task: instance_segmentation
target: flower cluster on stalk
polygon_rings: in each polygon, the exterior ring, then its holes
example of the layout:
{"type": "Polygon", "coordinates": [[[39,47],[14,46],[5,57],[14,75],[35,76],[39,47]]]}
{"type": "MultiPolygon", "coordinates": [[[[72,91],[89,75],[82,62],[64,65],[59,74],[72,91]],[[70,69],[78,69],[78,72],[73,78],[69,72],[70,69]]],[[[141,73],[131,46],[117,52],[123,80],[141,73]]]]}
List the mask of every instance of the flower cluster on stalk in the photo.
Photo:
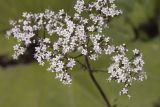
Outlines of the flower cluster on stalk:
{"type": "Polygon", "coordinates": [[[85,3],[84,0],[78,0],[74,7],[75,11],[73,16],[68,15],[63,9],[56,12],[47,9],[42,13],[35,13],[25,12],[22,14],[22,18],[17,21],[10,21],[11,29],[7,33],[7,37],[12,36],[17,39],[18,43],[14,47],[15,54],[14,52],[13,58],[18,59],[19,56],[24,54],[27,48],[31,44],[36,44],[34,56],[38,63],[43,66],[47,60],[49,62],[49,66],[47,70],[51,72],[55,72],[58,79],[64,84],[71,84],[72,81],[70,73],[69,73],[77,63],[77,57],[71,56],[73,52],[74,53],[79,53],[79,56],[88,56],[92,60],[97,60],[100,54],[105,54],[111,56],[111,60],[113,63],[105,70],[110,76],[106,79],[110,81],[113,80],[119,83],[124,83],[124,88],[120,92],[120,94],[124,94],[128,95],[128,87],[130,87],[133,81],[142,81],[147,77],[143,69],[144,62],[142,58],[142,54],[138,49],[133,50],[133,56],[130,60],[127,56],[127,51],[125,44],[121,45],[117,45],[113,44],[110,37],[103,35],[103,30],[108,27],[109,20],[123,13],[121,10],[118,10],[114,0],[96,0],[88,4],[85,3]]]}

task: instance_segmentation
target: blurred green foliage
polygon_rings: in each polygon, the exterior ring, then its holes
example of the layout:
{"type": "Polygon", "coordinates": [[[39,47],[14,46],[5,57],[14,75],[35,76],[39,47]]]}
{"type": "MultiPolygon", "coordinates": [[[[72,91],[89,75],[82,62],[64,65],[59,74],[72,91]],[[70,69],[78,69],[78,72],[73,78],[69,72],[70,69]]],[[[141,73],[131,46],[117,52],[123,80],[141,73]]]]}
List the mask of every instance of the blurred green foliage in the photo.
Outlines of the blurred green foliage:
{"type": "MultiPolygon", "coordinates": [[[[17,66],[4,69],[5,68],[0,68],[0,107],[104,107],[104,103],[103,100],[94,86],[86,72],[79,68],[75,69],[72,73],[73,80],[73,84],[70,86],[63,86],[59,81],[54,79],[54,74],[46,71],[46,68],[33,63],[25,65],[22,64],[17,66]]],[[[131,89],[132,100],[129,101],[126,96],[119,96],[118,92],[121,86],[114,83],[108,83],[106,80],[106,73],[100,72],[95,73],[96,77],[100,84],[103,88],[108,96],[112,104],[117,104],[117,107],[157,107],[153,105],[155,104],[160,97],[160,87],[159,83],[160,79],[160,70],[159,72],[160,64],[160,41],[159,34],[153,39],[147,42],[144,42],[140,40],[134,42],[132,41],[135,36],[134,32],[133,27],[138,28],[139,25],[143,23],[147,23],[149,19],[155,16],[155,11],[157,6],[160,6],[159,0],[117,0],[117,2],[124,12],[122,16],[115,18],[110,24],[110,28],[106,30],[105,34],[112,37],[116,43],[126,43],[130,50],[136,47],[141,50],[144,55],[145,63],[145,71],[147,72],[148,78],[146,81],[139,83],[135,83],[131,89]]],[[[15,19],[20,18],[22,12],[27,11],[35,12],[39,12],[43,11],[47,8],[51,9],[56,11],[63,8],[69,13],[72,14],[73,12],[73,6],[76,0],[0,0],[0,55],[7,55],[11,58],[12,51],[12,47],[15,41],[11,39],[7,40],[4,36],[5,36],[5,31],[10,28],[8,23],[9,19],[15,19]]],[[[110,63],[108,59],[102,56],[99,61],[93,63],[94,66],[102,67],[106,64],[110,63]]],[[[148,37],[146,33],[141,33],[140,36],[144,36],[148,37]]]]}

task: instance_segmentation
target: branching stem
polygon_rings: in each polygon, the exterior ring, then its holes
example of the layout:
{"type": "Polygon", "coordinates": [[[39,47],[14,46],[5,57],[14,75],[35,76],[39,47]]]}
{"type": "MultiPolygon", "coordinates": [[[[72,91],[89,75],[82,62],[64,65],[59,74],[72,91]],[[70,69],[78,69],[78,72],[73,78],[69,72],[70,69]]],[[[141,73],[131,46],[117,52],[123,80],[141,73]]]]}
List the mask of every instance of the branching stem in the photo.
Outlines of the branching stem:
{"type": "Polygon", "coordinates": [[[111,107],[111,105],[107,97],[102,89],[98,83],[96,79],[93,74],[93,70],[92,69],[89,61],[88,56],[85,56],[85,59],[87,67],[89,74],[89,75],[91,78],[91,79],[98,90],[105,102],[107,107],[111,107]]]}

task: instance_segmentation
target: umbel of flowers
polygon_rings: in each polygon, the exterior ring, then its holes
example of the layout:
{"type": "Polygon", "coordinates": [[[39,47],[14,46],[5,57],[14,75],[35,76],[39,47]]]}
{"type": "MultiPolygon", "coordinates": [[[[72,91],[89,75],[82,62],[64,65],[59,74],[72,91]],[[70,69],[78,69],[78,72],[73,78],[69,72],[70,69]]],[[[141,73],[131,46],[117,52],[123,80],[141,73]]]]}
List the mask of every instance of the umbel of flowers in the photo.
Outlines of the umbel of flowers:
{"type": "Polygon", "coordinates": [[[24,54],[28,46],[32,44],[38,44],[35,48],[34,58],[36,59],[39,64],[43,66],[45,62],[49,63],[48,71],[56,73],[56,77],[64,84],[71,84],[72,82],[71,74],[69,73],[73,68],[76,64],[80,63],[78,60],[79,57],[84,57],[88,63],[82,65],[85,67],[90,69],[87,70],[94,71],[89,65],[89,61],[93,60],[96,61],[101,54],[110,55],[112,64],[105,70],[109,75],[106,80],[113,81],[124,84],[124,88],[120,91],[120,95],[124,94],[129,96],[128,91],[128,87],[130,87],[134,81],[142,81],[147,77],[143,69],[144,62],[142,58],[142,55],[139,50],[135,49],[133,51],[133,56],[129,59],[127,56],[128,48],[127,50],[125,44],[121,45],[117,45],[113,44],[110,37],[103,35],[103,30],[108,27],[109,21],[116,16],[122,14],[122,11],[117,9],[115,4],[115,0],[96,0],[88,4],[85,4],[84,0],[78,0],[74,7],[75,12],[73,16],[68,15],[63,9],[56,12],[47,9],[42,13],[35,13],[25,12],[22,14],[22,18],[16,21],[10,21],[11,29],[7,33],[7,37],[12,36],[17,39],[17,44],[13,47],[14,51],[13,58],[17,60],[19,56],[24,54]],[[76,56],[73,56],[73,53],[76,53],[76,56]]]}

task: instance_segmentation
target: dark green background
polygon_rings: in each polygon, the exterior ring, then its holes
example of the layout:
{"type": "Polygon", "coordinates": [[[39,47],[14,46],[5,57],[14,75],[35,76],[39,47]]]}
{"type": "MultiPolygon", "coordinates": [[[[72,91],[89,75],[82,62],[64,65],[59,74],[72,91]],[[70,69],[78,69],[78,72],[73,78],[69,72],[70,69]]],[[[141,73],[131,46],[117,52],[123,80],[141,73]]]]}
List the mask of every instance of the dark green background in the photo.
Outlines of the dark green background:
{"type": "MultiPolygon", "coordinates": [[[[59,81],[54,79],[54,74],[46,71],[46,67],[42,67],[35,63],[32,64],[20,65],[4,69],[0,67],[0,107],[104,107],[104,103],[103,100],[94,86],[86,72],[80,69],[74,69],[72,73],[73,80],[73,84],[70,86],[63,86],[59,81]]],[[[128,100],[127,96],[119,96],[118,93],[121,88],[121,86],[115,83],[109,83],[106,81],[107,73],[97,72],[95,75],[98,81],[103,88],[108,97],[112,104],[116,104],[120,107],[160,107],[156,104],[160,102],[160,38],[158,33],[156,38],[150,39],[146,41],[140,39],[133,42],[134,34],[132,27],[133,26],[137,27],[142,23],[146,23],[150,18],[154,17],[154,10],[157,4],[156,0],[117,0],[118,5],[121,7],[124,12],[122,16],[115,18],[110,24],[110,28],[106,30],[105,34],[111,36],[116,43],[126,43],[130,50],[136,48],[140,49],[144,55],[145,65],[145,70],[149,78],[143,82],[139,82],[135,83],[130,90],[132,96],[132,100],[128,100]],[[126,16],[132,24],[132,26],[126,20],[126,16]]],[[[9,19],[15,19],[20,18],[22,12],[26,11],[37,12],[43,12],[46,8],[51,9],[56,11],[63,8],[67,12],[71,14],[73,13],[73,6],[76,0],[0,0],[0,55],[8,55],[10,58],[13,52],[12,47],[15,42],[13,39],[8,40],[3,36],[5,36],[5,32],[9,27],[8,23],[9,19]]],[[[102,58],[93,64],[95,66],[104,67],[101,66],[111,62],[106,58],[102,58]]],[[[140,36],[143,38],[148,38],[147,34],[142,32],[140,36]]]]}

